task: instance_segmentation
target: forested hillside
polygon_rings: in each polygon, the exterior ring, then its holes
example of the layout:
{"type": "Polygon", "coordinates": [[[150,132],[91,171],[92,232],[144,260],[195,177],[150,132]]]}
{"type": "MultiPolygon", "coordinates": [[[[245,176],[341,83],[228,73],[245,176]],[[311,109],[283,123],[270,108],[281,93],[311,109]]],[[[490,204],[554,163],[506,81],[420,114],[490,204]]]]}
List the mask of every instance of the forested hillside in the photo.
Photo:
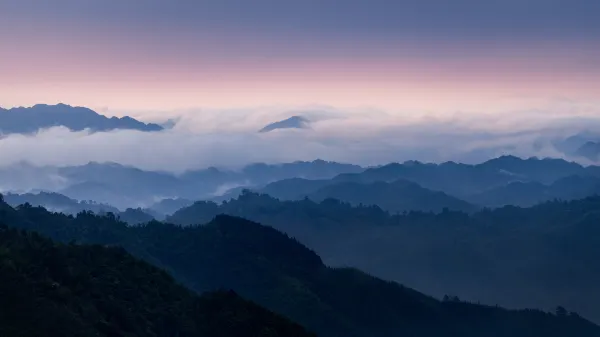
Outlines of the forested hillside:
{"type": "Polygon", "coordinates": [[[166,272],[134,258],[123,249],[118,247],[86,246],[57,244],[34,233],[21,232],[0,225],[0,336],[7,337],[70,336],[107,336],[153,337],[164,336],[217,337],[248,336],[261,337],[284,336],[307,337],[312,335],[299,326],[239,297],[234,292],[220,291],[208,293],[198,296],[179,285],[166,272]]]}
{"type": "Polygon", "coordinates": [[[395,283],[383,281],[353,269],[327,267],[318,255],[298,242],[275,230],[246,220],[227,216],[219,216],[206,226],[179,227],[157,222],[131,227],[110,216],[101,217],[86,212],[74,217],[50,213],[42,208],[22,207],[16,210],[4,205],[0,211],[0,220],[13,226],[38,231],[63,242],[118,245],[154,264],[163,267],[177,279],[198,292],[220,289],[232,289],[241,295],[288,317],[325,337],[410,335],[429,336],[518,336],[600,336],[600,329],[577,315],[559,310],[557,315],[531,310],[515,311],[461,302],[455,299],[441,301],[395,283]]]}
{"type": "Polygon", "coordinates": [[[600,322],[600,294],[596,291],[600,278],[600,269],[596,262],[600,257],[598,246],[600,242],[600,196],[569,202],[554,201],[529,208],[509,206],[493,210],[484,210],[471,215],[462,212],[446,211],[438,213],[414,212],[390,214],[375,206],[355,206],[330,199],[317,203],[309,200],[291,201],[280,201],[269,196],[246,192],[237,199],[220,205],[207,202],[199,202],[174,214],[166,221],[184,225],[209,222],[215,215],[223,213],[247,218],[275,228],[295,237],[319,254],[328,264],[336,266],[353,266],[379,277],[397,281],[423,292],[439,296],[450,294],[471,300],[517,308],[532,307],[549,309],[561,304],[600,322]]]}

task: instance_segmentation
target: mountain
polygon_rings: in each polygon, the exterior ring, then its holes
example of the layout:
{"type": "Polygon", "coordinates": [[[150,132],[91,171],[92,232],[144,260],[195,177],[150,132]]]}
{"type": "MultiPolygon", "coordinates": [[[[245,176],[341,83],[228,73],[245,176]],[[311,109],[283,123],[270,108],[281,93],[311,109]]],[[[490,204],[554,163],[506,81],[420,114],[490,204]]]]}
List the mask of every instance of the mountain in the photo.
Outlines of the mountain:
{"type": "Polygon", "coordinates": [[[154,216],[150,214],[146,211],[140,208],[132,209],[134,208],[128,208],[123,212],[119,212],[117,215],[120,220],[125,222],[131,225],[139,225],[147,223],[155,220],[154,216]]]}
{"type": "Polygon", "coordinates": [[[279,129],[304,129],[309,128],[310,121],[306,118],[301,116],[293,116],[287,119],[269,124],[262,128],[259,132],[262,133],[268,132],[279,129]]]}
{"type": "Polygon", "coordinates": [[[123,129],[136,130],[148,132],[162,130],[163,128],[156,124],[147,124],[136,120],[127,116],[121,118],[113,117],[109,118],[99,114],[90,109],[82,107],[73,107],[65,104],[51,105],[39,104],[32,107],[20,107],[8,109],[0,109],[0,134],[28,134],[37,132],[45,128],[59,126],[63,126],[74,131],[81,131],[88,128],[92,131],[108,131],[118,129],[123,129]]]}
{"type": "Polygon", "coordinates": [[[503,186],[492,188],[483,192],[466,197],[466,200],[483,206],[492,207],[501,207],[509,205],[528,207],[551,200],[555,198],[550,192],[550,187],[538,182],[522,182],[518,181],[509,183],[503,186]]]}
{"type": "Polygon", "coordinates": [[[83,211],[91,211],[95,213],[104,213],[111,212],[116,214],[120,212],[118,209],[110,205],[84,201],[78,201],[70,198],[58,193],[50,192],[40,192],[36,194],[34,193],[17,194],[9,193],[4,195],[5,202],[14,207],[27,203],[31,204],[33,206],[41,206],[51,211],[74,215],[83,211]]]}
{"type": "Polygon", "coordinates": [[[476,167],[485,170],[505,172],[515,176],[521,177],[525,180],[540,182],[547,184],[552,183],[561,178],[582,173],[583,167],[579,164],[561,159],[548,158],[540,159],[534,157],[526,159],[522,159],[514,156],[504,156],[484,162],[476,167]]]}
{"type": "Polygon", "coordinates": [[[383,209],[393,213],[398,212],[412,211],[441,212],[444,208],[461,211],[470,212],[475,211],[477,207],[467,202],[453,197],[441,192],[436,192],[423,188],[417,184],[406,180],[398,180],[390,183],[382,182],[377,182],[364,184],[351,182],[345,183],[339,183],[322,187],[315,192],[307,195],[309,199],[317,201],[322,201],[329,198],[347,202],[354,205],[364,204],[365,205],[377,205],[383,209]]]}
{"type": "Polygon", "coordinates": [[[183,225],[206,223],[219,214],[239,216],[271,226],[296,238],[319,254],[328,265],[355,267],[382,278],[401,282],[407,286],[439,297],[450,294],[469,300],[515,308],[531,307],[548,309],[560,304],[600,322],[600,311],[597,305],[600,300],[600,270],[594,262],[600,257],[600,226],[600,196],[567,202],[552,201],[529,208],[509,206],[493,210],[487,209],[471,214],[446,210],[439,213],[410,212],[393,215],[376,206],[356,206],[330,199],[317,203],[311,200],[281,201],[266,195],[247,192],[236,199],[220,205],[207,202],[199,202],[172,215],[165,221],[183,225]]]}
{"type": "Polygon", "coordinates": [[[562,178],[549,185],[545,185],[537,182],[516,182],[503,186],[491,189],[484,192],[467,197],[467,201],[490,207],[500,207],[508,205],[513,205],[527,207],[555,199],[566,200],[570,200],[579,199],[595,195],[600,195],[600,178],[595,176],[588,176],[575,175],[562,178]]]}
{"type": "Polygon", "coordinates": [[[569,156],[583,158],[593,161],[597,161],[600,153],[599,148],[600,140],[600,136],[597,132],[587,131],[583,131],[567,138],[559,140],[554,143],[555,148],[561,152],[569,156]]]}
{"type": "MultiPolygon", "coordinates": [[[[8,167],[0,168],[0,191],[24,193],[40,189],[59,193],[76,200],[93,200],[100,203],[110,204],[121,209],[129,208],[150,207],[164,199],[194,200],[219,198],[226,199],[229,191],[248,186],[261,186],[276,180],[297,177],[316,179],[331,178],[341,173],[352,172],[360,172],[364,169],[355,165],[316,160],[311,162],[298,162],[279,164],[251,164],[237,171],[214,168],[199,169],[178,174],[145,170],[116,163],[105,163],[91,162],[85,165],[62,167],[38,167],[25,163],[21,163],[8,167]]],[[[162,210],[156,212],[166,215],[162,210]]],[[[175,210],[169,209],[168,215],[175,210]]],[[[155,205],[161,209],[163,205],[155,205]]]]}
{"type": "Polygon", "coordinates": [[[448,162],[440,164],[423,163],[415,161],[410,161],[403,163],[393,163],[379,167],[369,168],[360,172],[343,173],[331,179],[323,179],[310,181],[297,178],[277,181],[255,190],[283,199],[293,199],[314,193],[318,190],[327,186],[343,183],[351,183],[370,184],[378,182],[392,183],[399,180],[411,181],[429,190],[443,192],[453,197],[472,200],[476,196],[492,189],[501,188],[509,184],[517,182],[550,184],[562,178],[574,175],[590,176],[594,175],[600,177],[600,171],[595,171],[588,167],[558,159],[539,159],[535,158],[523,159],[511,156],[504,156],[475,165],[471,165],[448,162]]]}
{"type": "Polygon", "coordinates": [[[67,197],[61,194],[50,192],[42,192],[35,194],[31,193],[21,194],[15,194],[9,193],[4,195],[4,201],[13,207],[17,207],[24,204],[28,204],[35,207],[40,206],[52,212],[58,212],[70,215],[75,215],[82,212],[92,212],[96,214],[103,214],[112,213],[126,223],[132,225],[136,225],[149,222],[155,219],[153,215],[150,214],[146,211],[139,208],[135,209],[129,208],[122,212],[118,209],[109,205],[96,203],[92,201],[78,201],[67,197]]]}
{"type": "Polygon", "coordinates": [[[511,156],[504,156],[476,165],[469,165],[450,162],[439,164],[426,164],[418,162],[407,162],[403,164],[390,164],[382,167],[369,169],[357,174],[343,174],[333,180],[338,181],[370,182],[379,181],[391,181],[399,179],[404,179],[412,181],[426,188],[447,193],[458,197],[462,197],[482,192],[488,189],[505,185],[512,182],[521,181],[530,181],[546,183],[551,183],[563,177],[576,174],[585,174],[585,168],[578,164],[558,159],[539,159],[535,158],[523,159],[511,156]]]}
{"type": "Polygon", "coordinates": [[[242,169],[242,173],[257,184],[263,184],[284,179],[292,178],[319,179],[328,179],[344,173],[359,173],[365,169],[358,165],[333,162],[318,159],[313,161],[298,161],[290,163],[286,163],[275,165],[269,165],[262,163],[257,163],[246,166],[242,169]]]}
{"type": "Polygon", "coordinates": [[[292,178],[278,181],[268,184],[264,188],[259,189],[260,193],[264,193],[279,199],[286,200],[294,200],[301,199],[307,196],[315,193],[321,189],[331,185],[335,185],[335,182],[331,180],[314,180],[299,178],[292,178]]]}
{"type": "Polygon", "coordinates": [[[35,233],[26,233],[0,226],[0,336],[48,336],[129,336],[133,337],[158,336],[213,336],[217,337],[246,336],[289,336],[304,337],[313,336],[297,325],[239,297],[235,293],[222,291],[209,293],[199,296],[180,286],[164,271],[134,258],[123,249],[98,246],[61,245],[44,238],[35,233]]]}
{"type": "MultiPolygon", "coordinates": [[[[600,336],[600,328],[574,313],[559,307],[556,315],[534,310],[516,311],[468,303],[454,297],[441,301],[395,283],[383,281],[354,269],[327,267],[318,255],[295,240],[276,230],[247,220],[226,216],[219,216],[205,226],[181,227],[155,222],[142,226],[126,227],[113,218],[82,214],[74,218],[47,213],[43,209],[27,208],[11,209],[3,206],[0,219],[22,229],[36,230],[62,241],[73,242],[93,242],[104,245],[121,245],[131,252],[164,267],[184,284],[199,292],[220,288],[231,289],[243,296],[297,321],[324,337],[361,336],[378,337],[399,335],[438,336],[565,336],[600,336]]],[[[135,304],[143,309],[147,297],[139,298],[134,291],[156,292],[152,286],[159,282],[142,274],[137,277],[145,283],[138,284],[129,292],[123,292],[125,303],[117,296],[114,302],[126,304],[128,299],[135,299],[135,304]]],[[[123,250],[112,248],[117,253],[121,271],[135,274],[137,270],[125,257],[123,250]]],[[[129,290],[129,283],[115,282],[114,274],[102,274],[98,281],[106,280],[117,291],[122,286],[129,290]]],[[[109,268],[114,264],[87,253],[87,260],[109,268]]],[[[170,302],[149,300],[153,305],[168,306],[170,302]]],[[[56,263],[67,266],[76,271],[79,263],[56,263]]],[[[132,311],[116,309],[116,315],[125,314],[132,311]]],[[[254,328],[260,328],[267,319],[257,322],[254,328]]],[[[249,330],[243,335],[262,336],[249,330]]],[[[210,316],[201,318],[199,322],[212,321],[210,316]]],[[[229,317],[239,322],[234,311],[229,317]]],[[[99,275],[91,270],[83,275],[99,275]]],[[[172,315],[173,319],[180,317],[176,310],[172,315]]],[[[82,282],[77,285],[85,285],[86,278],[82,276],[82,282]]],[[[217,319],[213,327],[217,328],[221,325],[217,319]]],[[[88,292],[96,287],[82,287],[88,292]]],[[[53,254],[41,254],[51,259],[53,254]]],[[[78,254],[59,254],[59,256],[69,256],[78,254]]],[[[233,332],[227,336],[239,336],[233,332]]]]}
{"type": "Polygon", "coordinates": [[[575,154],[578,156],[586,158],[592,161],[598,161],[599,158],[600,160],[600,142],[596,142],[588,141],[576,150],[575,154]]]}
{"type": "Polygon", "coordinates": [[[149,209],[160,214],[166,215],[170,215],[178,210],[189,206],[193,204],[194,202],[188,199],[177,198],[175,199],[168,198],[160,201],[149,206],[149,209]]]}

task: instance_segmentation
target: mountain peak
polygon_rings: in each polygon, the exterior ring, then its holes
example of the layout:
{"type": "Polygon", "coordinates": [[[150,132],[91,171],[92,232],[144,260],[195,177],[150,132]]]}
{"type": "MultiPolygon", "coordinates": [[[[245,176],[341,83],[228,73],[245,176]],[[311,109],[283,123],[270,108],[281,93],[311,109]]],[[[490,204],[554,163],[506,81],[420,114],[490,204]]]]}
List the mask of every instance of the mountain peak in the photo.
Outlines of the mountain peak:
{"type": "Polygon", "coordinates": [[[292,117],[279,121],[269,124],[262,128],[259,132],[263,133],[272,131],[278,129],[304,129],[309,128],[310,121],[306,118],[302,116],[292,116],[292,117]]]}

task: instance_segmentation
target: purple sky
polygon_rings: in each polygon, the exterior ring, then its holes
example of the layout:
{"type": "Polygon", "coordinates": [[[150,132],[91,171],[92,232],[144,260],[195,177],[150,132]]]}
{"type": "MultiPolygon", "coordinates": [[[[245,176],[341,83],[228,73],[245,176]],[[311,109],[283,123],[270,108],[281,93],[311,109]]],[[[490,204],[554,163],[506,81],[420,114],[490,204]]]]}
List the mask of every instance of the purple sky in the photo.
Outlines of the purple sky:
{"type": "Polygon", "coordinates": [[[86,0],[0,0],[0,107],[58,102],[115,109],[172,109],[203,106],[220,108],[267,105],[328,104],[341,107],[373,106],[391,110],[411,109],[433,111],[477,110],[492,105],[508,109],[526,107],[540,100],[566,98],[581,101],[598,100],[600,81],[600,0],[453,0],[348,0],[342,1],[320,0],[287,1],[275,0],[86,0]]]}

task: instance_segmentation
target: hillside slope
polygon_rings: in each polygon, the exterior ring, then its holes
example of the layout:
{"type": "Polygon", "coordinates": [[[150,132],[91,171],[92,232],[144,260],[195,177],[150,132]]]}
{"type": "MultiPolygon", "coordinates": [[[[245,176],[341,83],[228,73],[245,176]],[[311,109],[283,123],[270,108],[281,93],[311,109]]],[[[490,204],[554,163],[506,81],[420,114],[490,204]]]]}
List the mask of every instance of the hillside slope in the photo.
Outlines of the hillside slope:
{"type": "Polygon", "coordinates": [[[121,248],[108,248],[97,246],[58,245],[34,233],[23,233],[0,225],[0,335],[4,337],[71,336],[128,336],[132,337],[185,336],[211,336],[220,337],[243,336],[287,336],[305,337],[312,336],[299,326],[264,309],[242,299],[233,292],[219,292],[207,293],[199,297],[179,285],[164,271],[132,257],[121,248]]]}

